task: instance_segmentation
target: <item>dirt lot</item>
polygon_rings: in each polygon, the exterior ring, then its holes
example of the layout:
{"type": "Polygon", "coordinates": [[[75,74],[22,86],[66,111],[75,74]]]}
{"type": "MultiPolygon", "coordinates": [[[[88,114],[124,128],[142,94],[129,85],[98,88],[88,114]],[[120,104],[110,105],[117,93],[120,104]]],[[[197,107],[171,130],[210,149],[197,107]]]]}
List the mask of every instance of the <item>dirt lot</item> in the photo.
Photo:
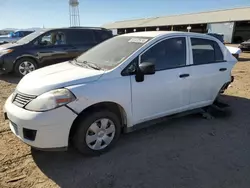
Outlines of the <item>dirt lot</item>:
{"type": "MultiPolygon", "coordinates": [[[[43,152],[31,150],[28,146],[19,141],[9,130],[7,122],[0,118],[0,187],[20,187],[24,188],[35,187],[72,187],[95,188],[139,188],[162,188],[169,187],[178,188],[186,187],[195,188],[248,188],[250,184],[250,99],[250,53],[244,53],[233,71],[236,80],[228,90],[224,98],[231,105],[232,115],[227,117],[222,117],[211,120],[206,120],[196,116],[191,116],[173,120],[136,132],[127,135],[123,135],[116,147],[108,153],[99,157],[89,158],[82,156],[74,151],[64,152],[43,152]]],[[[3,106],[6,99],[13,90],[18,80],[11,77],[13,76],[0,76],[0,106],[3,106]]],[[[2,108],[0,112],[2,115],[2,108]]]]}

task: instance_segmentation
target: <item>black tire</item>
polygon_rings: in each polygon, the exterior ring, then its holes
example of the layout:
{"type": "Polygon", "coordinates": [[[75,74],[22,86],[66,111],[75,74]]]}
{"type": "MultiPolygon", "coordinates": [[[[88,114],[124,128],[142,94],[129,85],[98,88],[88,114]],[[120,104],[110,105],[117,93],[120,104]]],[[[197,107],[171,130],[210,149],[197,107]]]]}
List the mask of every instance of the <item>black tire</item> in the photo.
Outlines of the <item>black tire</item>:
{"type": "Polygon", "coordinates": [[[37,69],[38,67],[37,63],[34,59],[30,58],[20,58],[22,59],[18,59],[15,64],[14,67],[14,72],[17,76],[22,77],[26,75],[27,74],[23,74],[19,69],[20,65],[25,62],[28,62],[29,65],[33,65],[34,66],[34,70],[33,71],[37,69]]]}
{"type": "Polygon", "coordinates": [[[107,110],[103,110],[105,111],[94,112],[90,114],[88,114],[84,117],[80,118],[78,122],[77,129],[73,137],[73,143],[75,147],[80,153],[93,156],[102,154],[103,153],[108,151],[117,141],[118,140],[121,133],[121,124],[119,119],[116,114],[107,110]],[[106,118],[111,120],[114,124],[115,128],[115,134],[113,139],[110,144],[106,147],[102,149],[98,150],[94,150],[89,147],[86,142],[86,135],[89,128],[94,122],[102,118],[106,118]]]}

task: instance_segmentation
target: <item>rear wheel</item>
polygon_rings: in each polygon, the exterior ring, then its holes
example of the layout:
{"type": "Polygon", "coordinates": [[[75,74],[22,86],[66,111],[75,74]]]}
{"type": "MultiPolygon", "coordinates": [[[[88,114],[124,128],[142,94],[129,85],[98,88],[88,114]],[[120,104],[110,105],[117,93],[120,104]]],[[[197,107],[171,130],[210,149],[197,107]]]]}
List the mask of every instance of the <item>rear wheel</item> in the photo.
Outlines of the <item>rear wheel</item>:
{"type": "Polygon", "coordinates": [[[98,155],[105,152],[109,149],[115,144],[119,137],[121,132],[121,125],[119,119],[116,114],[113,113],[109,111],[102,111],[98,112],[95,112],[91,114],[86,117],[82,118],[78,121],[78,127],[74,136],[73,140],[74,142],[74,146],[82,153],[92,155],[98,155]]]}
{"type": "Polygon", "coordinates": [[[22,77],[23,76],[27,75],[29,73],[37,69],[38,66],[37,65],[36,61],[30,58],[22,58],[18,60],[17,60],[14,68],[15,74],[22,77]]]}

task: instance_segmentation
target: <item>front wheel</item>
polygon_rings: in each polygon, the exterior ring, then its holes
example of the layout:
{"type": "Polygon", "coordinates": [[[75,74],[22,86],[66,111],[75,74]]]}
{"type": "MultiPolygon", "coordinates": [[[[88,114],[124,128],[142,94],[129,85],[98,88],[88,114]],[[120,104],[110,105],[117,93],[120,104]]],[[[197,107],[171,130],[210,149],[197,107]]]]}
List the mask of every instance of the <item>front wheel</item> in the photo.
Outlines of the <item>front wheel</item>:
{"type": "Polygon", "coordinates": [[[15,64],[14,71],[16,75],[21,76],[21,77],[26,75],[31,72],[37,69],[37,64],[34,59],[28,58],[22,58],[18,60],[17,61],[15,64]]]}
{"type": "Polygon", "coordinates": [[[73,139],[74,143],[74,145],[77,149],[79,151],[84,154],[94,155],[98,155],[105,152],[109,149],[115,144],[119,137],[121,132],[121,124],[117,115],[112,112],[108,111],[101,111],[99,112],[95,112],[80,119],[78,123],[78,128],[75,134],[73,139]]]}

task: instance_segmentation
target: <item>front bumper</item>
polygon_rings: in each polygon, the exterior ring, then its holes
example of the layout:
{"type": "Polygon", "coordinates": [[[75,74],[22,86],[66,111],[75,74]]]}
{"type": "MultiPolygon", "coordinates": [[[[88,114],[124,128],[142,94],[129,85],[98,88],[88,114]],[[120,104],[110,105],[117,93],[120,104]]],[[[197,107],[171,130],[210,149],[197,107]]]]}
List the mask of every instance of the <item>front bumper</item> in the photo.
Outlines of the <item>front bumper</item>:
{"type": "Polygon", "coordinates": [[[10,55],[6,54],[8,55],[4,55],[0,56],[0,74],[7,73],[9,73],[13,71],[15,58],[14,56],[10,55]]]}
{"type": "Polygon", "coordinates": [[[3,68],[4,65],[4,61],[2,57],[0,55],[0,75],[4,73],[4,69],[3,71],[4,67],[3,68]]]}
{"type": "Polygon", "coordinates": [[[69,134],[71,126],[77,115],[70,110],[66,107],[58,108],[50,111],[44,112],[34,112],[18,107],[11,102],[11,95],[5,103],[4,110],[10,123],[10,128],[13,133],[20,139],[27,144],[35,148],[46,150],[58,150],[58,148],[65,148],[68,146],[68,142],[69,134]]]}

